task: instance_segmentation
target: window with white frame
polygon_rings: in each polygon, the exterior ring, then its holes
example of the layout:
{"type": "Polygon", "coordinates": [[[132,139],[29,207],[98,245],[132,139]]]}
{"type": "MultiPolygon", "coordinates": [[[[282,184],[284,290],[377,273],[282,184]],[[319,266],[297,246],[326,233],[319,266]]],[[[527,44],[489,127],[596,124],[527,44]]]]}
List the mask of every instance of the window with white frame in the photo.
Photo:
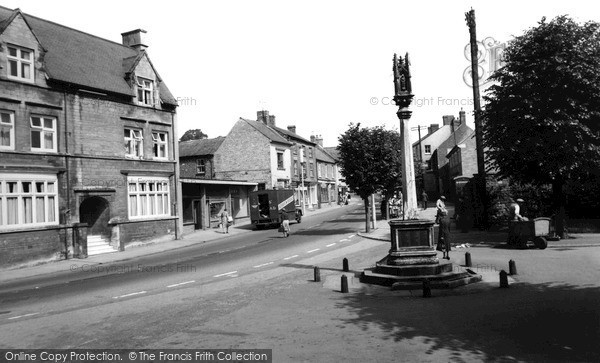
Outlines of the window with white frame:
{"type": "Polygon", "coordinates": [[[311,161],[310,166],[310,168],[309,173],[310,171],[310,177],[313,178],[314,178],[314,165],[311,161]]]}
{"type": "Polygon", "coordinates": [[[277,166],[278,170],[283,170],[285,169],[284,162],[284,151],[278,150],[277,150],[277,166]]]}
{"type": "Polygon", "coordinates": [[[15,135],[14,120],[14,112],[10,111],[0,110],[0,149],[6,149],[13,150],[15,146],[14,135],[15,135]]]}
{"type": "Polygon", "coordinates": [[[58,194],[57,179],[56,175],[0,174],[0,229],[35,226],[52,225],[58,225],[58,194]]]}
{"type": "Polygon", "coordinates": [[[424,147],[425,151],[424,149],[425,154],[431,154],[431,145],[425,145],[424,147]]]}
{"type": "Polygon", "coordinates": [[[154,177],[155,178],[145,177],[128,177],[128,204],[129,218],[133,219],[138,218],[162,216],[170,216],[170,211],[169,202],[170,198],[169,193],[169,182],[168,178],[154,177]]]}
{"type": "Polygon", "coordinates": [[[298,176],[298,160],[294,159],[294,164],[293,168],[294,172],[294,176],[298,176]]]}
{"type": "Polygon", "coordinates": [[[143,140],[142,131],[138,129],[128,128],[124,128],[124,144],[125,152],[126,156],[139,157],[143,157],[143,140]]]}
{"type": "Polygon", "coordinates": [[[196,174],[205,174],[206,170],[206,161],[203,159],[197,159],[196,162],[196,174]]]}
{"type": "Polygon", "coordinates": [[[153,100],[154,86],[153,81],[139,77],[137,77],[137,84],[138,88],[137,91],[138,99],[138,103],[144,105],[148,105],[150,106],[154,104],[153,100]]]}
{"type": "Polygon", "coordinates": [[[7,45],[8,52],[7,56],[8,66],[8,78],[14,79],[22,81],[33,82],[34,80],[34,52],[32,50],[11,45],[7,45]]]}
{"type": "Polygon", "coordinates": [[[31,132],[31,147],[33,151],[57,151],[57,143],[56,139],[57,135],[56,124],[56,118],[47,116],[31,116],[30,120],[31,132]]]}
{"type": "Polygon", "coordinates": [[[160,159],[168,159],[168,153],[167,142],[168,138],[166,132],[152,132],[153,148],[154,157],[160,159]]]}

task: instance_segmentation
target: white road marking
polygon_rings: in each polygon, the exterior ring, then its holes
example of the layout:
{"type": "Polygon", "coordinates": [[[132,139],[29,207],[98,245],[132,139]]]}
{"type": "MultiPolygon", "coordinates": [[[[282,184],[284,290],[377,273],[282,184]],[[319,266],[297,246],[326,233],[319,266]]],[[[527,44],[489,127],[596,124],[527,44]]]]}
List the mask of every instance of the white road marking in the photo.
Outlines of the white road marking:
{"type": "Polygon", "coordinates": [[[335,245],[337,243],[332,243],[328,245],[326,245],[326,247],[330,247],[335,245]]]}
{"type": "Polygon", "coordinates": [[[289,257],[284,258],[284,260],[288,260],[293,258],[298,257],[298,255],[294,255],[289,257]]]}
{"type": "Polygon", "coordinates": [[[233,271],[221,274],[215,275],[212,277],[220,277],[234,274],[238,272],[237,270],[235,271],[233,271]]]}
{"type": "Polygon", "coordinates": [[[258,268],[266,266],[275,263],[273,262],[269,262],[267,263],[260,264],[252,267],[257,268],[258,268]]]}
{"type": "Polygon", "coordinates": [[[11,317],[7,319],[9,320],[17,319],[19,318],[32,316],[40,314],[38,313],[29,313],[31,314],[27,314],[19,316],[11,317]]]}
{"type": "Polygon", "coordinates": [[[352,235],[350,235],[349,238],[351,238],[355,236],[354,234],[352,235]]]}
{"type": "Polygon", "coordinates": [[[321,249],[318,248],[316,249],[314,249],[306,252],[309,253],[315,252],[321,249]]]}
{"type": "Polygon", "coordinates": [[[132,296],[137,295],[144,294],[148,291],[143,291],[139,292],[136,292],[132,293],[119,296],[113,297],[114,299],[118,299],[120,298],[132,296]]]}
{"type": "Polygon", "coordinates": [[[193,283],[196,281],[194,280],[190,280],[192,281],[188,281],[175,284],[169,285],[167,286],[168,288],[175,287],[187,284],[193,283]]]}
{"type": "Polygon", "coordinates": [[[343,239],[342,239],[338,242],[342,242],[350,240],[346,238],[345,238],[343,239]]]}

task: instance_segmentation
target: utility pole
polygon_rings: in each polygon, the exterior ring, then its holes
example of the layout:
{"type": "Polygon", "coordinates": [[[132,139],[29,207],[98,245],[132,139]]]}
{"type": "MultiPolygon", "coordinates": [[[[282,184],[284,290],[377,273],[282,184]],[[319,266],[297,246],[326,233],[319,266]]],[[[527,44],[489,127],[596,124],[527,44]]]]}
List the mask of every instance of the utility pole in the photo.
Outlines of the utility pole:
{"type": "Polygon", "coordinates": [[[483,224],[486,229],[488,225],[487,216],[486,176],[483,144],[483,135],[481,115],[480,94],[479,85],[478,62],[478,47],[476,35],[476,29],[475,12],[472,8],[469,12],[465,13],[466,20],[470,36],[471,58],[471,70],[474,105],[475,135],[478,173],[478,186],[479,198],[482,208],[483,224]]]}

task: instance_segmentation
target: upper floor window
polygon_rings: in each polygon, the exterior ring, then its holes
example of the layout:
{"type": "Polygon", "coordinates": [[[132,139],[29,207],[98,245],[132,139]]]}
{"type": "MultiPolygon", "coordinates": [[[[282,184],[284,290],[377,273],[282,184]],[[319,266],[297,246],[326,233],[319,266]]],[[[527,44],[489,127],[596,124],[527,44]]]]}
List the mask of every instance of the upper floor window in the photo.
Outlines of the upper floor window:
{"type": "Polygon", "coordinates": [[[294,169],[294,176],[298,176],[298,160],[295,159],[294,162],[293,171],[294,169]]]}
{"type": "Polygon", "coordinates": [[[312,147],[309,147],[308,150],[308,157],[311,158],[313,157],[313,151],[312,147]]]}
{"type": "Polygon", "coordinates": [[[282,151],[277,151],[277,167],[279,170],[283,170],[285,169],[284,164],[284,152],[282,151]]]}
{"type": "Polygon", "coordinates": [[[33,82],[34,80],[34,52],[31,50],[10,45],[9,44],[7,57],[8,63],[8,78],[15,79],[22,81],[33,82]]]}
{"type": "Polygon", "coordinates": [[[31,147],[33,151],[57,151],[56,143],[56,118],[45,116],[31,116],[31,147]]]}
{"type": "Polygon", "coordinates": [[[160,159],[167,159],[168,155],[167,140],[168,140],[166,132],[152,132],[153,148],[154,157],[160,159]]]}
{"type": "Polygon", "coordinates": [[[431,154],[431,145],[425,145],[425,154],[431,154]]]}
{"type": "Polygon", "coordinates": [[[313,178],[314,178],[314,165],[311,161],[310,166],[310,177],[313,178]]]}
{"type": "Polygon", "coordinates": [[[139,157],[143,156],[143,142],[142,131],[138,129],[124,128],[124,142],[125,152],[126,156],[130,156],[139,157]]]}
{"type": "Polygon", "coordinates": [[[206,172],[206,163],[204,159],[197,159],[196,164],[196,174],[205,174],[206,172]]]}
{"type": "Polygon", "coordinates": [[[153,97],[154,87],[153,81],[145,79],[138,77],[137,79],[138,91],[137,89],[138,95],[138,103],[145,105],[153,105],[154,103],[153,97]]]}
{"type": "Polygon", "coordinates": [[[0,149],[8,149],[13,150],[15,144],[14,137],[15,133],[14,128],[14,113],[9,111],[0,110],[0,149]]]}

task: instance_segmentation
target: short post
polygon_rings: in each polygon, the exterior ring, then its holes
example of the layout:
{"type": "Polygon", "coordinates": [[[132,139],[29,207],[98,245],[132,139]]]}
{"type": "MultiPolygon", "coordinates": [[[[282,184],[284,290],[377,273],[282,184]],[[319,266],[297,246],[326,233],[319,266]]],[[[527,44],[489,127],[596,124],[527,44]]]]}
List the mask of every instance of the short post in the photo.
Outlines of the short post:
{"type": "Polygon", "coordinates": [[[345,258],[343,260],[343,271],[345,272],[349,272],[349,269],[348,260],[349,259],[345,258]]]}
{"type": "Polygon", "coordinates": [[[342,275],[341,278],[341,292],[344,293],[348,293],[348,282],[347,277],[346,275],[342,275]]]}
{"type": "Polygon", "coordinates": [[[472,267],[471,255],[470,252],[466,252],[465,255],[465,266],[468,267],[472,267]]]}
{"type": "Polygon", "coordinates": [[[428,279],[424,279],[426,280],[423,280],[423,296],[424,298],[428,298],[431,297],[431,290],[430,283],[428,279]]]}
{"type": "Polygon", "coordinates": [[[508,277],[506,271],[502,270],[499,274],[500,282],[500,288],[507,288],[509,287],[508,282],[508,277]]]}
{"type": "Polygon", "coordinates": [[[512,275],[517,275],[517,270],[515,261],[511,259],[509,262],[509,274],[512,275]]]}
{"type": "Polygon", "coordinates": [[[319,267],[315,266],[314,269],[314,282],[320,282],[321,280],[320,275],[320,271],[319,267]]]}

